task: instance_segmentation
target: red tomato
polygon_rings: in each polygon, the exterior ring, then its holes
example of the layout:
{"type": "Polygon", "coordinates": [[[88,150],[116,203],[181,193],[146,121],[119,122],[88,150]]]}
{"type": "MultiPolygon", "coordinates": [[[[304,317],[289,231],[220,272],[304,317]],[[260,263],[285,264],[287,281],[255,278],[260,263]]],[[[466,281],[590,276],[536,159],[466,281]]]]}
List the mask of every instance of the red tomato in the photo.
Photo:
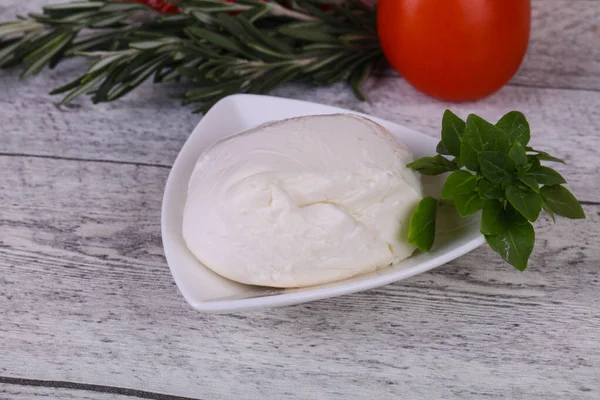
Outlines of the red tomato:
{"type": "Polygon", "coordinates": [[[393,67],[411,84],[426,94],[445,100],[458,101],[474,100],[491,94],[506,84],[519,68],[527,49],[530,30],[530,0],[379,0],[377,12],[378,33],[385,56],[393,67]]]}

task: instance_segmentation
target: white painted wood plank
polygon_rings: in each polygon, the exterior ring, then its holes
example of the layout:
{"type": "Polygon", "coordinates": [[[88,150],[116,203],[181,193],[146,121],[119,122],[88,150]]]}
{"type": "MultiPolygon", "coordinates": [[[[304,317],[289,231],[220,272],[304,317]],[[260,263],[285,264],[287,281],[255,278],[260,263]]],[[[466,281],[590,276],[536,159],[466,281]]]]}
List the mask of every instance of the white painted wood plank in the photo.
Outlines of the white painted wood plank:
{"type": "Polygon", "coordinates": [[[511,82],[512,84],[543,87],[592,89],[600,91],[600,2],[596,0],[589,1],[555,0],[532,0],[532,24],[530,44],[524,61],[519,71],[511,82]]]}
{"type": "Polygon", "coordinates": [[[40,398],[51,398],[65,400],[130,400],[131,397],[113,395],[111,394],[88,392],[76,390],[60,389],[41,387],[33,387],[14,385],[6,385],[0,384],[0,399],[5,400],[28,400],[40,398]]]}
{"type": "Polygon", "coordinates": [[[108,388],[89,388],[89,385],[73,385],[81,388],[73,388],[55,387],[62,382],[36,382],[36,384],[42,385],[46,384],[50,386],[37,386],[17,384],[4,384],[0,383],[0,399],[5,400],[28,400],[41,398],[48,399],[73,400],[133,400],[138,399],[161,400],[192,400],[192,399],[147,392],[130,390],[123,390],[108,388]]]}
{"type": "Polygon", "coordinates": [[[3,312],[0,327],[0,375],[116,386],[205,399],[240,398],[408,398],[461,398],[596,399],[600,394],[600,342],[596,339],[600,326],[598,263],[600,256],[600,206],[586,206],[588,221],[563,221],[553,227],[546,218],[540,223],[537,245],[529,271],[521,274],[503,263],[485,247],[428,274],[376,290],[300,306],[246,314],[222,316],[200,314],[190,309],[179,295],[161,255],[158,221],[161,193],[167,170],[160,168],[16,157],[0,157],[0,170],[12,172],[0,177],[1,226],[0,261],[0,308],[3,312]]]}
{"type": "MultiPolygon", "coordinates": [[[[0,99],[1,153],[53,156],[150,164],[171,165],[185,140],[200,118],[166,99],[166,92],[159,87],[145,86],[136,96],[111,104],[93,105],[86,99],[78,100],[78,108],[67,112],[57,109],[53,103],[39,100],[39,85],[49,83],[35,80],[32,85],[14,86],[8,89],[9,96],[0,99]]],[[[345,85],[314,89],[301,85],[294,85],[275,91],[275,95],[334,105],[362,112],[393,121],[438,138],[443,111],[449,107],[463,117],[472,112],[493,120],[510,110],[517,109],[523,111],[529,118],[533,133],[533,145],[567,160],[568,166],[558,165],[558,169],[585,200],[600,201],[600,181],[596,179],[600,168],[596,150],[600,147],[600,92],[507,87],[495,96],[477,103],[452,104],[434,101],[413,89],[403,80],[391,78],[371,79],[367,86],[368,102],[358,102],[345,85]]],[[[0,81],[0,85],[16,85],[11,81],[0,81]]]]}

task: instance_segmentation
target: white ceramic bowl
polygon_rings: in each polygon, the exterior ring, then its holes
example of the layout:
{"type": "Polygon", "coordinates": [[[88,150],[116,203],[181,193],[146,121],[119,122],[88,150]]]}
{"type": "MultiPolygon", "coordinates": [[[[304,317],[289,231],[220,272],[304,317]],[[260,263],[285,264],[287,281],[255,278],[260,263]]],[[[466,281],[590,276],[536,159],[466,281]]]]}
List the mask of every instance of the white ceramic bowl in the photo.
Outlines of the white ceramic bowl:
{"type": "MultiPolygon", "coordinates": [[[[442,215],[439,219],[435,245],[429,253],[417,253],[399,263],[372,273],[330,284],[298,289],[276,289],[252,286],[236,283],[214,273],[193,256],[186,246],[182,233],[182,220],[188,182],[194,166],[201,153],[212,144],[221,139],[239,133],[266,122],[307,115],[343,113],[362,115],[383,125],[410,148],[416,158],[435,154],[436,140],[399,125],[370,116],[334,107],[301,101],[266,96],[248,95],[234,95],[221,100],[202,119],[186,142],[176,160],[167,180],[162,207],[162,237],[165,255],[175,281],[181,292],[190,305],[200,311],[218,313],[245,311],[277,306],[289,305],[347,294],[381,286],[419,274],[450,261],[476,248],[485,241],[479,232],[478,217],[462,218],[455,214],[442,215]]],[[[443,179],[439,177],[422,177],[426,194],[439,197],[443,179]]]]}

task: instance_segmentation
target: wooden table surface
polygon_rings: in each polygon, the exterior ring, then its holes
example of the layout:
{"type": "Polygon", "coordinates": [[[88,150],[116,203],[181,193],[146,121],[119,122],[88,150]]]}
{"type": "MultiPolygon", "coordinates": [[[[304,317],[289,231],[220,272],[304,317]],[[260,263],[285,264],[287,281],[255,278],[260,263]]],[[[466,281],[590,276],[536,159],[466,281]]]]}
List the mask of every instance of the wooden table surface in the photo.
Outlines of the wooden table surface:
{"type": "MultiPolygon", "coordinates": [[[[375,290],[298,306],[234,315],[202,315],[188,306],[175,286],[163,256],[160,233],[160,208],[164,185],[175,156],[200,118],[165,96],[172,88],[146,86],[117,103],[94,105],[83,97],[67,107],[58,107],[59,99],[45,94],[82,69],[78,60],[20,83],[17,71],[0,71],[0,399],[273,399],[600,399],[600,41],[600,0],[534,0],[531,49],[518,75],[499,93],[473,104],[447,104],[425,97],[392,73],[368,82],[369,102],[359,103],[344,85],[319,89],[290,85],[274,94],[349,108],[394,121],[438,137],[442,112],[448,106],[464,117],[472,111],[493,119],[514,108],[527,114],[533,130],[533,144],[569,161],[567,166],[558,165],[574,193],[582,199],[588,220],[562,220],[555,226],[545,216],[537,224],[538,236],[528,271],[520,273],[502,262],[485,246],[431,272],[375,290]]],[[[49,1],[1,0],[0,20],[10,20],[16,13],[36,9],[49,1]]]]}

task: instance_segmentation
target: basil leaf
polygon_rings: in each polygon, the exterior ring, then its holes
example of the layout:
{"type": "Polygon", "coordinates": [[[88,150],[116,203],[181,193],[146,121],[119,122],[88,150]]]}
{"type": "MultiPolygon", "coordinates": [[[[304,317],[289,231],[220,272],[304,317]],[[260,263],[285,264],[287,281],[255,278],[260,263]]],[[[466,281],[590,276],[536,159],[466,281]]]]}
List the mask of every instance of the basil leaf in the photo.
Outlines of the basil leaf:
{"type": "Polygon", "coordinates": [[[584,212],[580,204],[570,191],[563,186],[543,186],[540,191],[543,200],[549,209],[554,213],[570,219],[585,219],[586,217],[584,212]]]}
{"type": "Polygon", "coordinates": [[[542,166],[537,167],[533,168],[528,172],[526,176],[530,176],[534,178],[539,184],[546,185],[557,185],[566,183],[566,180],[557,172],[553,169],[548,167],[542,166]]]}
{"type": "Polygon", "coordinates": [[[454,204],[459,214],[464,217],[473,213],[479,210],[483,207],[483,201],[476,192],[454,197],[454,204]]]}
{"type": "Polygon", "coordinates": [[[479,196],[483,199],[498,199],[504,196],[504,191],[500,185],[493,184],[485,179],[480,179],[478,184],[478,188],[479,196]]]}
{"type": "Polygon", "coordinates": [[[549,214],[552,219],[553,223],[556,223],[556,221],[554,213],[549,207],[546,203],[547,202],[543,201],[543,209],[549,214]]]}
{"type": "Polygon", "coordinates": [[[528,161],[528,165],[529,169],[528,170],[541,166],[541,163],[539,159],[534,155],[528,155],[527,157],[528,161]]]}
{"type": "Polygon", "coordinates": [[[525,175],[518,178],[518,180],[534,191],[539,193],[539,185],[537,181],[534,177],[529,175],[525,175]]]}
{"type": "MultiPolygon", "coordinates": [[[[471,113],[465,122],[448,110],[444,115],[442,126],[442,139],[437,146],[438,155],[419,159],[407,166],[425,174],[434,175],[451,172],[445,181],[441,197],[449,200],[459,214],[464,217],[481,210],[480,230],[493,250],[521,272],[526,268],[536,240],[532,222],[537,220],[542,210],[546,210],[554,221],[556,214],[572,218],[586,218],[580,202],[562,185],[566,181],[556,170],[542,165],[542,161],[564,162],[546,153],[527,146],[530,139],[529,125],[522,113],[514,111],[506,114],[494,125],[471,113]]],[[[424,251],[429,250],[434,242],[436,216],[438,204],[433,198],[423,200],[411,218],[409,241],[424,251]]]]}
{"type": "Polygon", "coordinates": [[[486,235],[485,238],[490,247],[506,261],[520,271],[524,271],[527,267],[529,257],[533,249],[535,241],[535,233],[532,224],[528,222],[524,224],[517,224],[507,225],[506,229],[499,234],[491,235],[486,235]]]}
{"type": "Polygon", "coordinates": [[[534,221],[537,219],[542,208],[542,197],[537,193],[531,190],[522,190],[513,185],[509,185],[506,189],[505,194],[510,204],[521,214],[530,221],[534,221]]]}
{"type": "Polygon", "coordinates": [[[441,134],[443,143],[450,154],[456,157],[460,157],[461,143],[461,138],[465,130],[466,123],[464,121],[449,110],[445,110],[442,121],[442,132],[441,134]]]}
{"type": "Polygon", "coordinates": [[[446,155],[450,155],[449,151],[447,149],[442,141],[439,141],[436,147],[436,152],[439,154],[446,155]]]}
{"type": "Polygon", "coordinates": [[[513,178],[515,171],[514,172],[515,167],[513,162],[507,154],[499,151],[483,151],[478,154],[478,159],[481,171],[484,177],[493,183],[510,182],[513,178]]]}
{"type": "Polygon", "coordinates": [[[420,158],[413,162],[407,165],[407,167],[416,170],[425,175],[438,175],[447,172],[453,171],[458,169],[457,165],[444,157],[439,155],[432,157],[424,157],[420,158]]]}
{"type": "Polygon", "coordinates": [[[566,165],[566,162],[561,159],[555,157],[545,152],[533,149],[532,147],[526,147],[526,151],[537,153],[537,154],[533,155],[536,159],[541,160],[555,162],[561,163],[566,165]]]}
{"type": "Polygon", "coordinates": [[[484,202],[481,221],[480,230],[483,235],[494,235],[500,233],[506,229],[505,214],[501,202],[497,200],[486,200],[484,202]]]}
{"type": "Polygon", "coordinates": [[[411,217],[409,228],[408,241],[422,251],[426,252],[430,250],[433,244],[435,236],[435,220],[437,212],[437,200],[431,197],[426,197],[421,200],[411,217]]]}
{"type": "Polygon", "coordinates": [[[497,151],[507,153],[509,149],[509,143],[507,135],[501,130],[494,125],[471,113],[467,118],[465,131],[462,138],[460,151],[461,159],[466,167],[473,171],[479,171],[479,162],[477,154],[483,151],[497,151]]]}
{"type": "Polygon", "coordinates": [[[505,207],[505,211],[506,219],[507,224],[515,224],[517,225],[528,224],[529,222],[526,218],[509,203],[507,203],[505,207]]]}
{"type": "Polygon", "coordinates": [[[515,142],[511,147],[509,151],[509,156],[519,171],[525,171],[526,167],[528,161],[525,149],[519,142],[515,142]]]}
{"type": "Polygon", "coordinates": [[[495,125],[502,130],[508,135],[509,141],[511,144],[517,142],[526,147],[530,139],[530,128],[525,116],[521,112],[515,111],[511,111],[503,116],[495,125]]]}
{"type": "Polygon", "coordinates": [[[469,171],[460,170],[456,171],[449,175],[445,182],[441,195],[443,199],[448,199],[460,195],[464,195],[469,193],[474,192],[477,187],[477,176],[470,173],[469,171]]]}
{"type": "Polygon", "coordinates": [[[539,160],[555,162],[565,164],[566,166],[566,162],[547,153],[543,152],[539,152],[536,156],[539,160]]]}

